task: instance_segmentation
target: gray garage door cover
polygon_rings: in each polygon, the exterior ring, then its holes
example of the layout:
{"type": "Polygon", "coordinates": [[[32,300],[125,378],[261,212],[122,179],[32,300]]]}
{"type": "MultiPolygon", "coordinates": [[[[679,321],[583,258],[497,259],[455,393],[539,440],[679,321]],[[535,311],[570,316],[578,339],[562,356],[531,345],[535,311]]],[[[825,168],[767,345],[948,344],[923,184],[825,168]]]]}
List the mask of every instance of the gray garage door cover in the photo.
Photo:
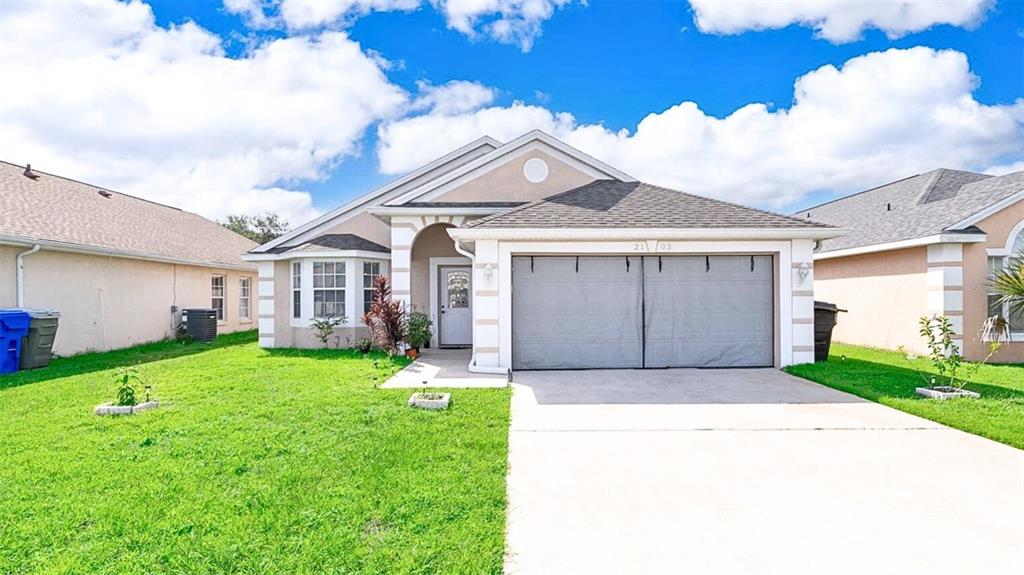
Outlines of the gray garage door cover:
{"type": "Polygon", "coordinates": [[[771,256],[518,256],[513,258],[513,369],[637,368],[648,367],[759,367],[773,364],[773,273],[771,256]]]}

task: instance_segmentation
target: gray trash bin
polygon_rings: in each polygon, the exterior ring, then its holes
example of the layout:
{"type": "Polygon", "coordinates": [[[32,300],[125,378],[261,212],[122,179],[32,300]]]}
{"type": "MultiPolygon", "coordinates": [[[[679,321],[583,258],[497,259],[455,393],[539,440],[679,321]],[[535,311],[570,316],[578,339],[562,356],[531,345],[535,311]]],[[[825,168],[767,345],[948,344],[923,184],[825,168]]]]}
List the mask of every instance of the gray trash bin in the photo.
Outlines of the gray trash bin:
{"type": "Polygon", "coordinates": [[[834,327],[837,323],[839,313],[848,311],[843,309],[839,309],[835,304],[821,301],[814,301],[814,330],[815,352],[815,362],[827,361],[830,349],[832,332],[834,327]]]}
{"type": "Polygon", "coordinates": [[[29,369],[45,367],[49,364],[52,354],[53,345],[59,322],[60,314],[57,310],[41,309],[23,309],[30,317],[30,322],[28,333],[22,340],[22,350],[19,365],[20,369],[29,369]]]}

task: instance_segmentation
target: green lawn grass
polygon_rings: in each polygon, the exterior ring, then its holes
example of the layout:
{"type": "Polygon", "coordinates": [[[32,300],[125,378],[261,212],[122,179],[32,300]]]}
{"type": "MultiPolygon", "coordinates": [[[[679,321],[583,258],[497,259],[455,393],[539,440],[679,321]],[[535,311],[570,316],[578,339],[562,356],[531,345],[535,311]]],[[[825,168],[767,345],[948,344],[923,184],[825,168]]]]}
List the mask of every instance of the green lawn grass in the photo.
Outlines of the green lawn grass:
{"type": "Polygon", "coordinates": [[[928,378],[935,371],[927,358],[918,358],[909,363],[906,357],[896,352],[833,343],[830,356],[827,362],[791,366],[786,369],[789,373],[922,417],[1019,448],[1024,449],[1024,365],[985,365],[980,368],[966,387],[982,394],[982,399],[931,400],[915,395],[915,387],[927,385],[917,370],[925,373],[928,378]]]}
{"type": "MultiPolygon", "coordinates": [[[[0,573],[497,573],[502,570],[509,407],[509,390],[455,390],[449,411],[429,412],[405,407],[410,391],[374,389],[372,361],[353,351],[259,350],[253,333],[222,336],[213,345],[158,343],[129,350],[54,360],[49,368],[0,377],[0,573]],[[162,403],[159,409],[132,416],[101,417],[92,414],[93,406],[114,399],[113,368],[136,363],[162,403]]],[[[381,383],[407,361],[380,357],[376,372],[381,383]]]]}

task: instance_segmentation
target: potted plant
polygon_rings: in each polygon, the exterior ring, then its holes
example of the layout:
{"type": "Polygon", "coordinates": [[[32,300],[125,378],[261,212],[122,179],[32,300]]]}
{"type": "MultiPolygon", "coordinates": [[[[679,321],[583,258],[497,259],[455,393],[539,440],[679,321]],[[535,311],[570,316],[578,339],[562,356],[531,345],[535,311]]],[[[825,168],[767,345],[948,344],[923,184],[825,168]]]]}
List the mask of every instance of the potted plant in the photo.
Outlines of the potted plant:
{"type": "Polygon", "coordinates": [[[963,358],[960,348],[953,340],[955,334],[950,320],[947,316],[932,315],[919,318],[920,334],[925,339],[929,352],[929,358],[938,374],[927,377],[918,370],[926,386],[916,388],[916,393],[924,397],[943,400],[957,398],[980,398],[979,393],[964,389],[970,377],[997,352],[1008,331],[1007,323],[999,316],[993,316],[986,321],[982,329],[982,339],[988,342],[990,352],[981,362],[968,362],[963,358]]]}
{"type": "Polygon", "coordinates": [[[414,359],[418,356],[420,346],[426,345],[430,340],[433,335],[432,326],[432,321],[427,314],[420,312],[412,312],[408,317],[405,340],[408,345],[406,350],[406,354],[410,359],[414,359]]]}

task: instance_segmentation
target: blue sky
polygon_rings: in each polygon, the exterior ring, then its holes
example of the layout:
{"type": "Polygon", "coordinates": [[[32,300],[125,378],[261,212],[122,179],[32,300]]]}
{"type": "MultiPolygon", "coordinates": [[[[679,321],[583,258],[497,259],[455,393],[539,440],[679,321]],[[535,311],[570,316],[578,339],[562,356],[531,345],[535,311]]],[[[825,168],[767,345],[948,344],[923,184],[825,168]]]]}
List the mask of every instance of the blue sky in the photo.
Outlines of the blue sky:
{"type": "MultiPolygon", "coordinates": [[[[689,176],[642,163],[621,166],[656,142],[610,142],[611,136],[622,129],[635,136],[639,123],[650,114],[661,114],[684,102],[694,102],[702,115],[693,122],[711,123],[751,103],[764,103],[772,113],[794,106],[794,81],[829,64],[841,70],[850,60],[866,56],[881,64],[879,55],[890,49],[930,48],[920,62],[950,76],[950,85],[972,74],[978,82],[963,91],[979,105],[995,107],[1004,118],[987,131],[1001,133],[987,140],[938,126],[950,143],[936,148],[932,166],[927,149],[934,144],[927,128],[912,136],[906,126],[893,128],[893,132],[851,136],[849,156],[864,157],[863,163],[836,161],[827,177],[780,181],[754,193],[760,182],[729,178],[717,191],[713,175],[694,177],[693,191],[786,211],[907,174],[952,163],[955,168],[1008,170],[1021,162],[1024,83],[1024,2],[980,3],[980,18],[964,26],[940,24],[922,30],[888,35],[869,23],[853,40],[830,41],[813,23],[800,22],[777,29],[749,29],[728,35],[700,29],[687,2],[570,2],[539,21],[529,50],[486,33],[484,16],[476,25],[476,34],[453,28],[450,14],[427,3],[414,10],[360,12],[299,29],[283,25],[255,25],[251,13],[233,13],[214,1],[151,1],[156,30],[192,22],[222,43],[224,59],[239,61],[252,57],[254,48],[291,37],[312,37],[339,30],[367,57],[387,60],[381,72],[387,84],[404,94],[405,102],[376,113],[351,130],[352,148],[334,141],[335,149],[310,169],[281,170],[252,183],[257,190],[244,197],[261,198],[269,188],[310,194],[310,203],[301,210],[291,208],[292,220],[330,208],[396,177],[394,165],[383,174],[378,151],[380,126],[406,127],[405,119],[438,114],[436,134],[449,134],[445,122],[462,126],[460,135],[495,124],[477,119],[483,109],[511,115],[515,102],[549,114],[571,113],[573,124],[557,135],[640,177],[683,188],[689,176]],[[485,88],[491,95],[476,106],[445,115],[414,107],[426,81],[434,87],[459,80],[485,88]],[[879,162],[871,158],[871,148],[898,139],[893,155],[906,154],[905,161],[879,162]],[[966,57],[969,72],[934,56],[948,49],[966,57]],[[578,127],[600,125],[606,131],[592,141],[578,127]],[[956,147],[969,139],[970,149],[956,147]]],[[[250,205],[227,201],[208,207],[168,192],[163,196],[205,213],[248,210],[250,205]]],[[[907,96],[908,111],[932,117],[949,102],[936,101],[927,109],[915,106],[921,95],[907,96]]],[[[424,146],[439,154],[454,146],[458,136],[429,138],[424,146]]],[[[147,178],[125,181],[132,192],[147,196],[147,178]]],[[[734,158],[723,164],[725,173],[742,171],[743,162],[734,158]]],[[[788,138],[790,132],[781,129],[750,138],[788,138]]],[[[793,153],[778,158],[780,171],[795,163],[793,153]]],[[[507,119],[508,134],[517,126],[532,127],[529,121],[507,119]]],[[[699,162],[712,165],[721,152],[710,151],[699,162]]],[[[75,169],[74,163],[55,158],[53,163],[75,169]]],[[[843,129],[835,128],[834,140],[842,144],[843,129]]],[[[774,123],[781,118],[768,115],[763,122],[774,123]]],[[[330,90],[344,90],[344,79],[330,90]]],[[[266,113],[277,113],[272,99],[266,113]]],[[[771,151],[771,140],[757,143],[771,151]]],[[[935,77],[921,67],[922,78],[935,77]]],[[[269,210],[282,204],[267,200],[269,210]]]]}

